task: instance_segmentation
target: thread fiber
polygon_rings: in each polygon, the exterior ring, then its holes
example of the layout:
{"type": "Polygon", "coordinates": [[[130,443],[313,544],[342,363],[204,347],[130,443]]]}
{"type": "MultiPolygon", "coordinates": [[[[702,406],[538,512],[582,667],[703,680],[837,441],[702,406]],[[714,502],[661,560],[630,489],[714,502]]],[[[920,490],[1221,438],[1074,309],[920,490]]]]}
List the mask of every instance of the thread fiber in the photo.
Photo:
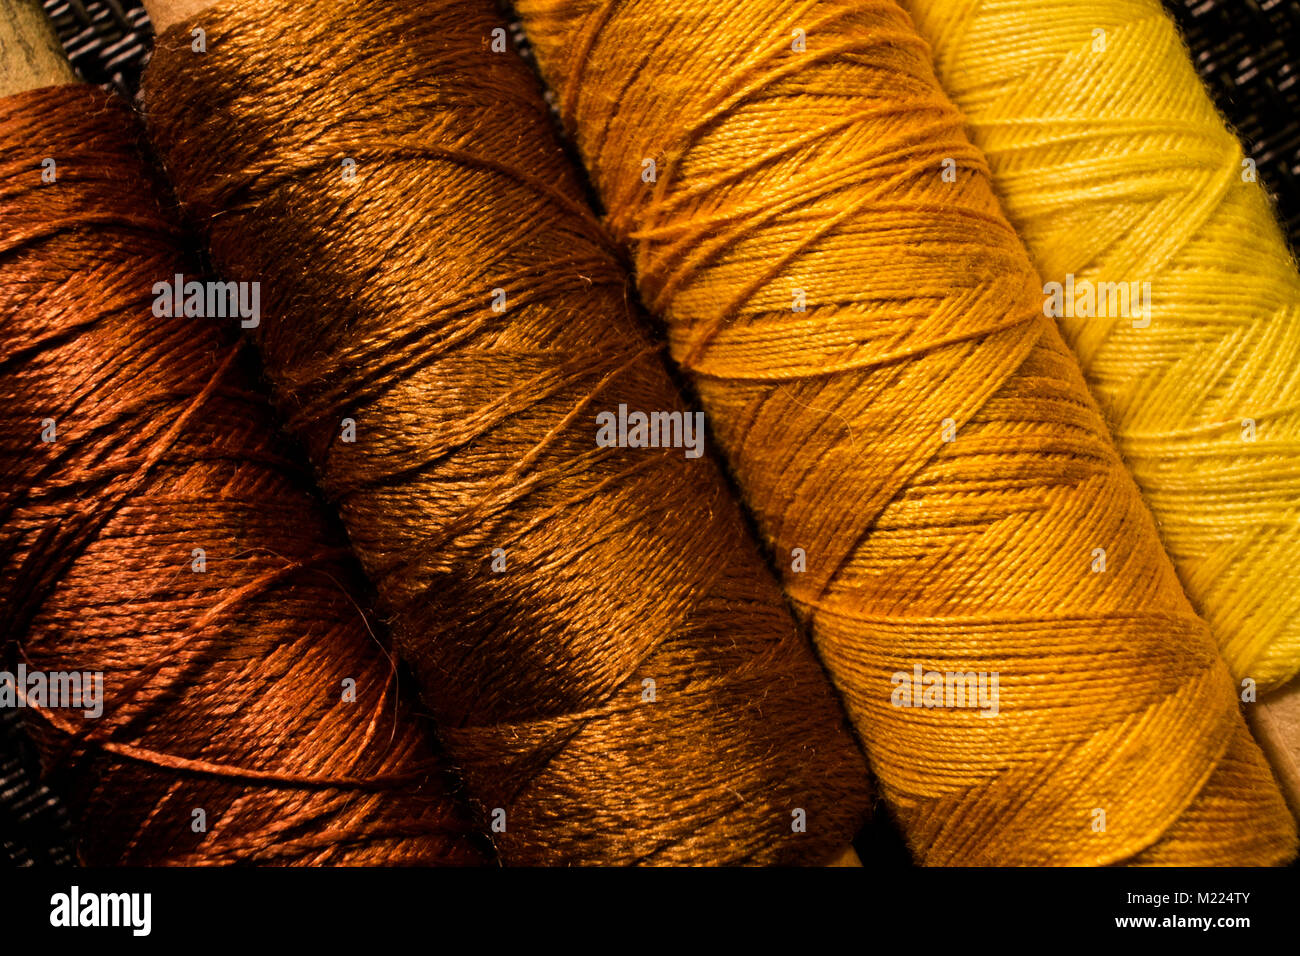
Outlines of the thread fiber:
{"type": "Polygon", "coordinates": [[[78,858],[86,864],[461,864],[483,860],[463,816],[446,794],[426,734],[395,698],[395,668],[362,614],[353,565],[306,492],[235,347],[214,319],[158,318],[152,311],[154,283],[194,271],[139,150],[139,128],[126,108],[90,86],[46,88],[0,100],[0,617],[8,670],[103,672],[103,714],[51,707],[23,709],[50,778],[65,795],[78,835],[78,858]],[[56,181],[42,182],[45,157],[55,158],[56,181]],[[342,701],[347,677],[355,681],[356,703],[342,701]],[[195,571],[194,548],[203,548],[205,570],[195,571]],[[52,441],[42,441],[45,419],[53,419],[52,441]]]}
{"type": "Polygon", "coordinates": [[[997,205],[984,162],[934,78],[926,45],[894,2],[694,2],[690,0],[520,0],[517,6],[541,68],[607,211],[607,224],[633,257],[642,298],[666,321],[672,355],[694,381],[734,473],[785,573],[785,588],[807,621],[917,859],[930,864],[1262,863],[1286,860],[1294,853],[1294,825],[1236,706],[1233,686],[1206,629],[1192,611],[1069,351],[1042,310],[1041,283],[997,205]],[[999,674],[1001,708],[993,718],[974,708],[895,707],[893,694],[918,665],[926,672],[999,674]],[[955,158],[956,182],[942,178],[944,158],[955,158]],[[797,547],[808,554],[805,573],[789,558],[797,547]],[[1105,572],[1093,573],[1097,548],[1105,550],[1105,572]],[[645,182],[645,159],[655,159],[656,179],[645,182]]]}
{"type": "Polygon", "coordinates": [[[145,112],[179,195],[224,273],[262,282],[264,318],[255,334],[292,429],[301,435],[390,616],[399,648],[415,669],[452,754],[489,820],[502,858],[512,863],[820,863],[849,841],[868,805],[865,767],[832,690],[761,558],[711,457],[688,458],[682,449],[597,447],[595,415],[618,408],[688,412],[627,300],[626,280],[556,141],[536,81],[513,52],[492,52],[491,31],[503,25],[486,2],[335,3],[226,3],[164,33],[144,79],[145,112]],[[206,54],[190,50],[194,25],[206,30],[206,54]],[[355,441],[344,440],[343,419],[355,422],[355,441]]]}
{"type": "Polygon", "coordinates": [[[1300,670],[1300,353],[1300,278],[1260,185],[1244,179],[1242,147],[1215,111],[1168,16],[1156,0],[1021,3],[909,1],[920,28],[933,41],[939,76],[970,123],[971,135],[987,156],[996,188],[1045,281],[1150,283],[1150,327],[1137,327],[1126,317],[1065,314],[1058,321],[1159,524],[1162,538],[1195,607],[1208,622],[1236,679],[1252,678],[1263,692],[1284,683],[1300,670]]]}

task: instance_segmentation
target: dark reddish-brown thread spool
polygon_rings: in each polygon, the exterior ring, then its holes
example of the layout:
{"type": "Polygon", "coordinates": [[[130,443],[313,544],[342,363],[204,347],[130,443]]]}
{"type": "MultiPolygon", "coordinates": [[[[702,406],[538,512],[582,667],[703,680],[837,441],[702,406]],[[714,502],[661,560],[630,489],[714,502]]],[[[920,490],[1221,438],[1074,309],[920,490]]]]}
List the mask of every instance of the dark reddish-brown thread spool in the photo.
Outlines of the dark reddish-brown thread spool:
{"type": "Polygon", "coordinates": [[[255,333],[271,379],[392,618],[397,645],[414,667],[469,789],[482,804],[507,863],[819,863],[846,843],[868,808],[866,773],[837,701],[763,562],[710,455],[688,459],[683,448],[597,447],[595,416],[619,409],[689,413],[627,301],[625,272],[611,253],[556,140],[534,77],[513,53],[493,54],[490,38],[504,27],[487,3],[240,3],[214,8],[163,33],[145,79],[146,115],[184,205],[208,239],[219,269],[262,282],[264,317],[255,333]]]}
{"type": "Polygon", "coordinates": [[[138,127],[127,109],[93,88],[66,85],[0,99],[0,558],[0,615],[9,659],[37,672],[102,672],[102,716],[53,705],[26,711],[49,771],[67,795],[79,832],[79,856],[85,863],[470,864],[484,861],[475,831],[447,792],[425,729],[397,701],[392,661],[365,621],[347,552],[305,490],[301,472],[282,450],[264,397],[252,386],[242,354],[218,319],[156,317],[151,287],[193,269],[139,152],[138,127]],[[355,702],[347,702],[345,680],[355,681],[355,702]]]}

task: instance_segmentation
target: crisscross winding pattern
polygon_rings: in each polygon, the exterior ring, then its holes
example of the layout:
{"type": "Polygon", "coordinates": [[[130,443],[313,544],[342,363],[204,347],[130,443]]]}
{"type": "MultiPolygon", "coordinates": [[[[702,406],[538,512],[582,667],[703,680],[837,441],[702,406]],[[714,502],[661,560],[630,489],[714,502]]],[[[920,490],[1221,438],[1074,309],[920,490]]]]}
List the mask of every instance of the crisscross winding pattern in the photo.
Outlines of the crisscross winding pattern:
{"type": "Polygon", "coordinates": [[[633,256],[641,296],[667,323],[672,355],[694,381],[741,489],[785,573],[785,587],[806,619],[918,859],[928,863],[1240,863],[1281,861],[1293,854],[1294,825],[1237,709],[1233,685],[1203,622],[1194,615],[1070,352],[1043,311],[1040,279],[997,205],[985,164],[933,76],[927,47],[897,3],[877,0],[749,3],[694,0],[520,0],[517,6],[541,68],[605,207],[608,225],[633,256]],[[1001,709],[896,706],[898,683],[918,665],[926,672],[999,674],[1001,709]]]}
{"type": "Polygon", "coordinates": [[[75,820],[78,858],[87,864],[474,864],[485,858],[467,814],[448,795],[428,734],[396,698],[394,665],[362,615],[358,569],[304,486],[305,474],[286,453],[238,349],[215,320],[158,316],[152,311],[154,283],[192,272],[178,227],[162,205],[153,172],[140,157],[140,128],[125,106],[92,87],[66,85],[0,99],[0,547],[0,618],[7,662],[22,661],[31,671],[102,673],[102,715],[42,702],[23,711],[75,820]],[[55,182],[42,182],[45,157],[55,158],[55,182]]]}
{"type": "Polygon", "coordinates": [[[1167,14],[1155,0],[1009,2],[907,0],[922,32],[932,41],[940,79],[968,119],[972,137],[988,157],[995,187],[1045,281],[1150,284],[1149,327],[1137,327],[1125,317],[1066,314],[1059,321],[1161,531],[1161,536],[1193,604],[1208,623],[1235,677],[1256,680],[1261,692],[1284,684],[1300,670],[1300,363],[1300,278],[1264,193],[1245,162],[1239,142],[1216,112],[1167,14]]]}
{"type": "Polygon", "coordinates": [[[264,317],[256,337],[290,423],[303,439],[391,618],[399,648],[415,669],[447,742],[508,863],[717,863],[820,862],[848,842],[868,808],[866,771],[839,704],[709,456],[688,459],[681,448],[598,447],[595,415],[617,408],[689,413],[627,301],[626,278],[557,143],[536,80],[513,53],[492,53],[491,33],[503,25],[487,3],[233,3],[203,13],[207,53],[191,53],[190,21],[165,33],[145,78],[147,117],[180,197],[227,275],[261,282],[264,317]],[[355,422],[355,442],[341,437],[345,417],[355,422]]]}

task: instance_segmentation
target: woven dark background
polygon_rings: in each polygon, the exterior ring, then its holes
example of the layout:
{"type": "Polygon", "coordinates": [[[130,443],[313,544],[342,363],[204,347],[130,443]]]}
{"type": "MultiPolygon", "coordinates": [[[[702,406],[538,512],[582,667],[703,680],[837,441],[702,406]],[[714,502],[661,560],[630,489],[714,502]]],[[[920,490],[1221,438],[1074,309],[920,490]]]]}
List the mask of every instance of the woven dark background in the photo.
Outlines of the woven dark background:
{"type": "Polygon", "coordinates": [[[72,859],[72,842],[67,817],[62,805],[39,780],[36,758],[22,730],[20,711],[0,708],[0,861],[19,866],[38,864],[69,864],[72,859]]]}
{"type": "Polygon", "coordinates": [[[1300,249],[1300,30],[1300,0],[1164,0],[1181,29],[1198,70],[1218,106],[1242,139],[1247,155],[1255,159],[1261,184],[1268,190],[1293,250],[1300,249]]]}
{"type": "Polygon", "coordinates": [[[130,95],[138,88],[140,76],[152,45],[153,29],[140,0],[43,0],[43,5],[77,74],[90,83],[113,86],[130,95]]]}

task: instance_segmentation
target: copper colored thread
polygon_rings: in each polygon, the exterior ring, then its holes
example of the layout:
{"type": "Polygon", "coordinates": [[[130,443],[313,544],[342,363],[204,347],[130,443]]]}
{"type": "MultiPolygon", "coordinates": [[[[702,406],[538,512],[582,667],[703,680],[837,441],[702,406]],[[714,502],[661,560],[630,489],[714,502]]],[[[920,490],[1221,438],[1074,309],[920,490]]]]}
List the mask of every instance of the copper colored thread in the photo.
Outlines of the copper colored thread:
{"type": "Polygon", "coordinates": [[[138,149],[138,128],[127,110],[89,86],[36,90],[0,100],[0,552],[0,619],[8,669],[103,672],[104,714],[50,706],[25,710],[48,773],[65,791],[79,831],[79,857],[87,864],[465,864],[483,861],[462,813],[448,796],[425,729],[399,704],[394,664],[366,620],[346,551],[310,497],[228,332],[216,319],[155,317],[153,284],[195,272],[138,149]],[[42,182],[43,158],[56,159],[56,181],[42,182]],[[356,682],[356,703],[343,701],[346,678],[356,682]],[[206,570],[195,570],[194,548],[205,549],[206,570]],[[54,419],[54,441],[42,441],[45,419],[54,419]]]}

